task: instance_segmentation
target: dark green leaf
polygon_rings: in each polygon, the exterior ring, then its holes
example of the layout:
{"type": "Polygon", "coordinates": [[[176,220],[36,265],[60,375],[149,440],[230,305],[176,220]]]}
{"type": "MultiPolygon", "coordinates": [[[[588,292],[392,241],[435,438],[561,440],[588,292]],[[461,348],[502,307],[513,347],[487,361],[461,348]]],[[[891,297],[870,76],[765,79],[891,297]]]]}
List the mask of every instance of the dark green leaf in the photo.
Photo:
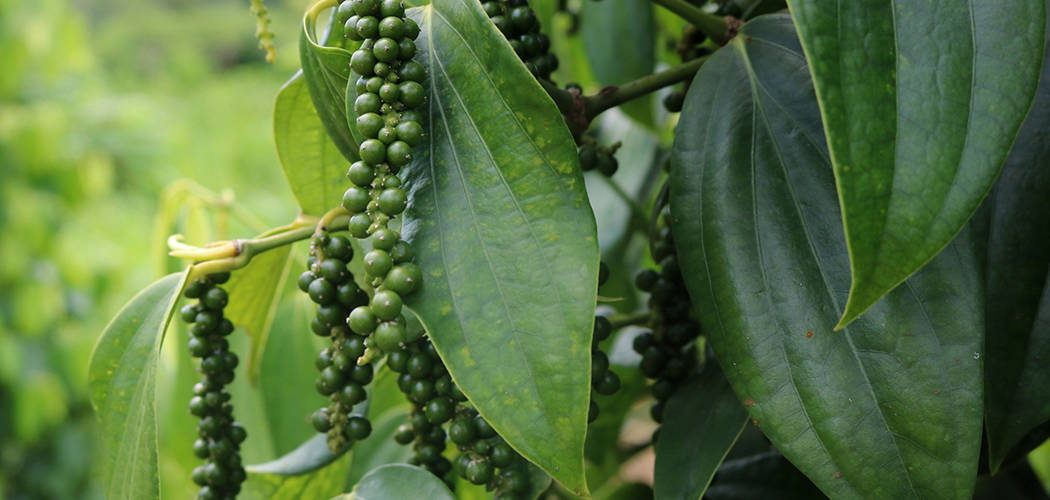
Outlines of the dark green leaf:
{"type": "Polygon", "coordinates": [[[839,326],[848,324],[938,254],[962,228],[991,188],[1034,97],[1043,53],[1047,0],[978,1],[947,3],[916,1],[788,0],[818,91],[841,203],[852,276],[851,290],[839,326]]]}
{"type": "Polygon", "coordinates": [[[91,401],[99,423],[99,432],[103,445],[102,463],[104,492],[108,498],[159,499],[157,440],[157,423],[155,409],[156,364],[165,329],[171,317],[186,273],[182,272],[169,275],[151,284],[125,306],[104,330],[92,354],[89,369],[89,385],[91,401]]]}
{"type": "Polygon", "coordinates": [[[475,1],[437,0],[422,10],[421,59],[429,71],[428,100],[429,142],[414,150],[415,160],[406,168],[411,200],[404,222],[404,234],[414,247],[424,278],[422,289],[405,300],[425,326],[455,381],[510,445],[568,487],[585,493],[583,453],[589,395],[589,352],[596,293],[598,254],[595,223],[588,202],[572,136],[555,106],[475,1]]]}
{"type": "Polygon", "coordinates": [[[274,134],[278,157],[285,175],[302,212],[307,215],[319,216],[338,205],[347,185],[345,175],[348,164],[324,129],[300,72],[282,87],[276,99],[274,114],[274,134]]]}
{"type": "Polygon", "coordinates": [[[988,437],[990,467],[995,472],[1011,449],[1029,430],[1050,418],[1050,373],[1046,362],[1050,357],[1050,234],[1046,227],[1050,218],[1050,61],[1044,60],[1042,80],[1035,103],[1023,126],[995,188],[986,201],[982,212],[988,215],[986,271],[986,347],[988,354],[986,365],[986,428],[988,437]]]}
{"type": "Polygon", "coordinates": [[[251,345],[246,362],[246,375],[253,384],[257,384],[259,379],[259,369],[282,287],[285,280],[290,262],[290,246],[284,246],[255,256],[245,267],[234,272],[225,288],[229,295],[229,304],[224,313],[234,324],[245,329],[251,340],[251,345]]]}
{"type": "Polygon", "coordinates": [[[308,9],[303,18],[299,44],[300,61],[304,78],[318,116],[333,143],[346,159],[351,162],[356,161],[358,146],[351,133],[346,114],[345,96],[350,73],[349,63],[352,51],[339,47],[321,45],[315,41],[315,27],[318,15],[323,11],[338,6],[337,0],[321,0],[308,9]]]}
{"type": "Polygon", "coordinates": [[[338,500],[379,500],[402,499],[456,500],[441,479],[426,471],[417,467],[401,464],[392,464],[379,467],[366,474],[350,493],[337,497],[338,500]]]}
{"type": "Polygon", "coordinates": [[[656,499],[698,499],[702,497],[709,483],[729,451],[748,422],[747,412],[737,399],[724,374],[715,361],[708,361],[700,374],[695,375],[681,386],[667,403],[660,432],[661,438],[657,441],[654,486],[656,499]]]}
{"type": "Polygon", "coordinates": [[[704,500],[751,500],[764,498],[782,500],[813,500],[826,497],[806,477],[779,453],[774,451],[763,454],[727,462],[720,468],[711,485],[704,496],[704,500]]]}
{"type": "Polygon", "coordinates": [[[972,491],[981,436],[983,311],[978,265],[969,233],[965,232],[944,252],[849,327],[837,332],[831,330],[848,290],[848,255],[842,234],[833,174],[824,145],[817,105],[802,52],[786,14],[751,20],[740,36],[713,56],[700,72],[689,91],[674,145],[670,198],[673,228],[682,272],[699,317],[729,381],[751,415],[777,448],[830,496],[845,498],[967,498],[972,491]]]}
{"type": "MultiPolygon", "coordinates": [[[[599,2],[589,1],[582,2],[580,12],[582,41],[595,77],[602,86],[620,85],[652,73],[655,66],[655,47],[656,35],[652,3],[648,0],[604,0],[599,2]]],[[[645,126],[654,127],[652,96],[644,96],[621,106],[625,113],[645,126]]]]}
{"type": "Polygon", "coordinates": [[[346,484],[346,472],[351,460],[351,454],[345,454],[340,457],[333,456],[328,450],[324,435],[317,435],[294,451],[272,462],[247,467],[248,477],[239,496],[246,500],[293,500],[329,498],[345,490],[346,484]]]}

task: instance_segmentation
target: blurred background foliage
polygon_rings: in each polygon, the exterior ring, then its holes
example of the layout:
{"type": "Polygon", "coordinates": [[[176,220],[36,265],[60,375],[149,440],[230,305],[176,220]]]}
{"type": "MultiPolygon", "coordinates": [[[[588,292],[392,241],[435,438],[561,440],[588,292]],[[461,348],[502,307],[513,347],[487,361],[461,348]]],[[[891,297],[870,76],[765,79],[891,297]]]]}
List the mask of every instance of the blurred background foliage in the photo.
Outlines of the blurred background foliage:
{"type": "Polygon", "coordinates": [[[0,499],[102,498],[91,482],[92,453],[96,450],[94,419],[86,394],[87,363],[93,343],[109,319],[134,293],[176,264],[163,260],[163,236],[154,221],[167,202],[173,225],[196,228],[189,237],[205,238],[225,233],[246,236],[266,225],[284,224],[296,216],[294,203],[276,160],[271,132],[272,98],[297,65],[296,35],[305,0],[269,1],[278,48],[276,64],[267,65],[254,37],[255,24],[247,3],[194,0],[151,0],[147,2],[116,2],[101,0],[0,0],[0,307],[0,499]],[[210,224],[186,224],[203,210],[220,215],[210,224]],[[176,182],[191,177],[196,183],[176,182]]]}

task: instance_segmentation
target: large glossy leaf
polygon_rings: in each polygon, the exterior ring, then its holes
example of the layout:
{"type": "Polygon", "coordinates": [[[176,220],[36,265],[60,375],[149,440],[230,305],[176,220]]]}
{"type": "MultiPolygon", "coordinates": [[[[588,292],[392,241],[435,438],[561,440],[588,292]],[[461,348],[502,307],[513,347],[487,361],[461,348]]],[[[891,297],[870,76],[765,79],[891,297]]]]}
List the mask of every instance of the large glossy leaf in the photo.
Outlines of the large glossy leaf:
{"type": "MultiPolygon", "coordinates": [[[[648,0],[610,0],[599,2],[583,2],[580,9],[581,29],[583,45],[595,77],[602,86],[620,85],[652,73],[655,65],[656,56],[655,47],[656,37],[652,2],[648,0]]],[[[641,123],[651,127],[655,126],[652,110],[653,102],[650,95],[632,101],[621,106],[627,114],[641,123]]]]}
{"type": "Polygon", "coordinates": [[[234,324],[245,329],[250,338],[250,348],[246,361],[246,375],[253,384],[257,384],[263,353],[277,307],[281,289],[286,277],[290,261],[290,246],[284,246],[255,256],[247,266],[234,272],[225,288],[229,295],[229,304],[224,313],[234,324]]]}
{"type": "Polygon", "coordinates": [[[339,46],[326,46],[315,38],[315,26],[321,11],[338,6],[337,0],[321,0],[308,9],[303,18],[299,44],[300,62],[304,79],[318,116],[333,143],[346,159],[351,162],[356,161],[358,146],[350,130],[346,116],[345,92],[350,75],[349,66],[351,51],[339,46]]]}
{"type": "Polygon", "coordinates": [[[239,498],[250,500],[292,500],[330,498],[346,489],[346,472],[351,460],[351,454],[345,454],[339,457],[332,455],[327,446],[325,436],[319,434],[292,452],[272,462],[246,467],[248,475],[239,498]]]}
{"type": "Polygon", "coordinates": [[[405,300],[425,326],[454,379],[477,408],[511,446],[569,488],[585,493],[583,453],[589,395],[590,341],[596,295],[598,252],[595,223],[588,202],[572,137],[555,106],[475,1],[438,0],[423,9],[418,47],[428,73],[428,104],[423,110],[429,125],[429,141],[417,147],[407,171],[410,205],[404,220],[404,235],[412,244],[424,276],[422,289],[405,300]]]}
{"type": "Polygon", "coordinates": [[[1043,50],[1046,0],[1014,0],[1003,2],[788,0],[817,88],[837,183],[851,265],[852,285],[839,326],[849,323],[940,252],[962,228],[991,187],[1034,97],[1043,50]]]}
{"type": "Polygon", "coordinates": [[[983,212],[988,215],[986,271],[987,320],[986,341],[986,425],[989,447],[989,462],[993,471],[997,469],[1010,450],[1029,430],[1050,418],[1050,371],[1046,362],[1050,357],[1050,202],[1050,61],[1044,61],[1041,84],[1035,103],[1023,126],[995,188],[986,201],[983,212]]]}
{"type": "Polygon", "coordinates": [[[674,144],[670,198],[673,228],[681,267],[693,302],[730,383],[750,414],[778,449],[830,496],[838,498],[965,498],[971,493],[979,455],[982,399],[983,305],[977,261],[968,231],[963,233],[948,249],[850,326],[838,332],[831,330],[849,287],[848,255],[842,234],[833,174],[823,142],[817,105],[801,50],[787,15],[758,17],[705,65],[689,90],[674,144]]]}
{"type": "Polygon", "coordinates": [[[171,318],[186,272],[169,275],[151,284],[125,306],[104,330],[91,357],[88,381],[92,405],[98,419],[100,436],[103,444],[102,464],[104,490],[108,498],[157,499],[160,493],[158,478],[157,431],[155,404],[156,364],[165,329],[171,318]]]}
{"type": "Polygon", "coordinates": [[[332,500],[378,500],[418,498],[432,500],[456,500],[441,479],[426,471],[417,467],[401,464],[392,464],[376,468],[363,477],[350,494],[342,495],[332,500]]]}
{"type": "Polygon", "coordinates": [[[661,439],[657,440],[654,485],[656,499],[700,499],[708,485],[748,421],[747,412],[738,400],[720,367],[713,361],[709,361],[700,374],[692,376],[668,402],[664,412],[664,420],[660,431],[661,439]]]}
{"type": "Polygon", "coordinates": [[[825,497],[814,485],[778,452],[774,451],[730,461],[722,465],[704,497],[705,500],[743,500],[766,499],[789,500],[814,500],[825,497]]]}
{"type": "Polygon", "coordinates": [[[310,96],[301,71],[283,86],[276,99],[274,113],[274,135],[278,157],[285,175],[302,212],[307,215],[319,216],[338,205],[347,186],[345,175],[348,163],[324,129],[310,96]]]}

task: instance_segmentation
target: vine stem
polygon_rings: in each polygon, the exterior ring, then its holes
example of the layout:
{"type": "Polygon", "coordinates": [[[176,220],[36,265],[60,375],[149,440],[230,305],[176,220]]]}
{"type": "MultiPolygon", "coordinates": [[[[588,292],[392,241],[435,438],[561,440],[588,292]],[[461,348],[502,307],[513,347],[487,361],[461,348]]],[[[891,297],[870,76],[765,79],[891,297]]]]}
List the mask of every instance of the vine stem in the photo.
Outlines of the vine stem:
{"type": "Polygon", "coordinates": [[[723,18],[709,13],[691,4],[685,0],[651,0],[656,4],[662,6],[695,26],[709,38],[720,45],[727,43],[736,33],[742,23],[734,17],[723,18]]]}
{"type": "Polygon", "coordinates": [[[172,235],[168,241],[171,256],[195,261],[191,268],[189,279],[211,274],[230,271],[244,267],[258,254],[302,240],[311,238],[322,224],[329,230],[341,230],[346,228],[349,218],[346,214],[334,214],[330,212],[322,220],[315,217],[301,217],[281,231],[271,231],[259,237],[251,239],[238,239],[211,244],[203,248],[190,246],[181,242],[181,235],[172,235]]]}
{"type": "Polygon", "coordinates": [[[623,316],[615,316],[609,319],[613,330],[617,330],[626,326],[639,325],[646,324],[651,317],[651,311],[644,311],[644,312],[623,316]]]}
{"type": "Polygon", "coordinates": [[[667,86],[691,79],[710,56],[704,56],[665,70],[627,83],[618,87],[608,87],[589,99],[586,104],[587,114],[591,119],[604,111],[667,86]]]}
{"type": "Polygon", "coordinates": [[[710,56],[704,56],[673,67],[635,80],[620,86],[610,86],[591,96],[584,96],[577,91],[560,89],[549,81],[541,80],[540,82],[565,117],[572,133],[578,139],[589,126],[591,121],[604,111],[667,86],[691,79],[710,56]]]}

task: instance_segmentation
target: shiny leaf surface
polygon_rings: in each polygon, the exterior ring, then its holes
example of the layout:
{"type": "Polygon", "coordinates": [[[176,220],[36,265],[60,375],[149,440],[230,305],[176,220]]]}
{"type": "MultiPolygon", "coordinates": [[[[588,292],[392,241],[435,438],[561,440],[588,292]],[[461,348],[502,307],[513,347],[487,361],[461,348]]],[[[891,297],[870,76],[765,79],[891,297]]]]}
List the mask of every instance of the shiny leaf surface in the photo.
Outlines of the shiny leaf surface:
{"type": "Polygon", "coordinates": [[[336,0],[321,0],[310,8],[303,17],[299,43],[299,53],[303,76],[317,114],[331,140],[346,160],[352,162],[358,159],[358,145],[350,130],[346,115],[345,93],[351,72],[349,66],[352,51],[339,46],[328,46],[316,40],[315,27],[319,14],[326,9],[333,8],[339,4],[336,0]]]}
{"type": "Polygon", "coordinates": [[[1014,0],[1003,2],[788,0],[813,75],[822,112],[837,183],[853,280],[839,326],[849,323],[939,253],[961,229],[991,188],[1034,98],[1043,52],[1046,0],[1014,0]]]}
{"type": "Polygon", "coordinates": [[[405,303],[420,317],[457,384],[511,446],[569,488],[584,493],[583,451],[589,395],[589,350],[596,294],[598,255],[595,220],[589,206],[572,137],[554,103],[534,79],[475,1],[438,0],[423,9],[420,23],[424,31],[416,42],[428,74],[428,102],[423,111],[429,124],[429,141],[417,147],[406,173],[411,203],[404,219],[404,236],[411,242],[424,275],[423,289],[407,298],[405,303]]]}
{"type": "Polygon", "coordinates": [[[682,271],[699,318],[737,396],[773,444],[828,495],[837,498],[966,498],[972,493],[980,443],[982,398],[983,304],[977,259],[967,231],[934,260],[845,330],[831,330],[848,291],[849,266],[832,171],[824,144],[816,101],[800,47],[787,15],[772,15],[751,21],[734,41],[714,55],[691,86],[674,145],[671,179],[672,223],[682,271]]]}

